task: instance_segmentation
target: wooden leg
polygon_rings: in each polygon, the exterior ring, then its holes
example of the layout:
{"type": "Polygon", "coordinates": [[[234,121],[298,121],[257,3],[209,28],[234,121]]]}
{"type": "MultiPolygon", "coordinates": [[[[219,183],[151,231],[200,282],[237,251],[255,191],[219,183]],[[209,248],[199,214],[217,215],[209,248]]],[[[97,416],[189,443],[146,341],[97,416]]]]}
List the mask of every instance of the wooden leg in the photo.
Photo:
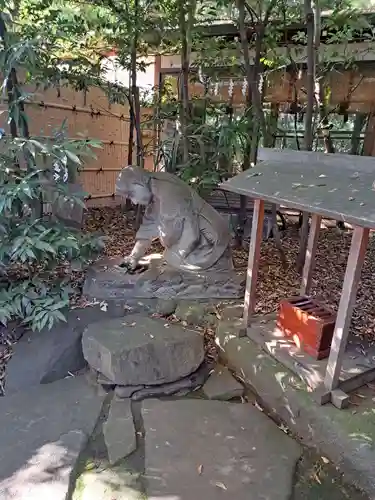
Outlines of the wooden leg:
{"type": "Polygon", "coordinates": [[[251,316],[254,312],[256,299],[256,288],[259,264],[260,249],[263,235],[264,207],[264,200],[254,200],[254,208],[249,251],[246,286],[244,305],[244,311],[243,318],[245,327],[249,325],[251,316]]]}
{"type": "Polygon", "coordinates": [[[353,308],[355,304],[356,294],[367,247],[369,236],[369,229],[355,227],[353,234],[352,239],[341,296],[333,337],[330,354],[328,361],[324,384],[327,389],[331,391],[338,388],[342,362],[346,347],[353,308]]]}
{"type": "Polygon", "coordinates": [[[307,295],[310,293],[312,277],[315,261],[315,256],[321,223],[321,216],[314,214],[313,213],[310,229],[304,266],[302,276],[302,282],[300,291],[301,295],[307,295]]]}

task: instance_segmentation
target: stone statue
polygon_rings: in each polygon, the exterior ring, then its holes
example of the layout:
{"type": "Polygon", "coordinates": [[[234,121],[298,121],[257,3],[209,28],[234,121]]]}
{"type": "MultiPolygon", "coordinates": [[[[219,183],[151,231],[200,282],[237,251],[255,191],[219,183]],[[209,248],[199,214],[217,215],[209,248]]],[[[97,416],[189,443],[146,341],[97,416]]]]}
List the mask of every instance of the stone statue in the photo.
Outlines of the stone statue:
{"type": "Polygon", "coordinates": [[[176,176],[165,172],[150,172],[134,166],[128,166],[123,169],[119,175],[116,184],[116,194],[124,198],[128,198],[135,204],[146,206],[145,212],[142,224],[136,235],[136,242],[130,255],[125,257],[125,263],[132,271],[136,268],[149,247],[152,240],[158,237],[164,248],[164,258],[167,265],[177,270],[198,272],[214,270],[218,272],[232,270],[233,266],[229,245],[231,238],[228,225],[216,210],[202,199],[197,193],[184,182],[176,176]]]}
{"type": "Polygon", "coordinates": [[[231,239],[229,226],[221,216],[192,189],[176,176],[163,172],[150,172],[130,165],[122,170],[116,182],[116,194],[146,207],[142,224],[136,235],[136,241],[131,254],[120,259],[104,259],[95,263],[87,275],[84,287],[84,296],[101,300],[125,301],[128,306],[135,300],[138,307],[137,299],[191,299],[196,300],[229,299],[243,297],[244,285],[244,278],[235,274],[229,245],[231,239]],[[145,254],[154,238],[159,238],[164,248],[163,258],[147,258],[145,254]]]}

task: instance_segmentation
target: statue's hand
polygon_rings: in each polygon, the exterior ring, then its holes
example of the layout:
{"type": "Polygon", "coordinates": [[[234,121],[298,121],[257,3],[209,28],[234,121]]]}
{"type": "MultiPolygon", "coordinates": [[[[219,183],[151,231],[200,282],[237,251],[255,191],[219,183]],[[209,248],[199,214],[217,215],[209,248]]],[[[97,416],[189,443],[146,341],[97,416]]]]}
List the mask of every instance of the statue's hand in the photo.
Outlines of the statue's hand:
{"type": "Polygon", "coordinates": [[[121,267],[124,267],[131,271],[133,271],[137,268],[138,264],[138,259],[131,255],[125,257],[124,258],[121,264],[121,267]]]}

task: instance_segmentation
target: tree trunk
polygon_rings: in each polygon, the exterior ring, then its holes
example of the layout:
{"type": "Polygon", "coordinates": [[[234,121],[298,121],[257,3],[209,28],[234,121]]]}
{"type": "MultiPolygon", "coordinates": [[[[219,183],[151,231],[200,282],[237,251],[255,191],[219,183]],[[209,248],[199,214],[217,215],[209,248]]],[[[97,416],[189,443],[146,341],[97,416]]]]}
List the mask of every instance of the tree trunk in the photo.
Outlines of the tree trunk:
{"type": "MultiPolygon", "coordinates": [[[[129,126],[128,150],[128,159],[127,161],[128,165],[132,165],[133,163],[134,134],[135,123],[134,114],[134,104],[132,96],[132,72],[130,72],[129,79],[129,92],[128,96],[129,114],[130,121],[129,126]]],[[[131,55],[131,66],[133,66],[134,46],[133,47],[133,51],[131,55]]],[[[135,64],[136,62],[136,51],[135,53],[135,64]]]]}
{"type": "MultiPolygon", "coordinates": [[[[238,20],[242,50],[243,54],[247,84],[246,107],[245,113],[247,116],[249,138],[252,136],[253,126],[252,100],[251,82],[253,77],[252,74],[252,70],[250,62],[248,41],[247,32],[245,24],[245,4],[244,0],[237,0],[238,14],[238,20]]],[[[240,195],[240,201],[238,225],[236,232],[235,246],[239,248],[242,246],[244,232],[247,216],[247,196],[240,195]]],[[[245,148],[242,169],[245,170],[249,169],[251,165],[251,145],[249,141],[245,148]]]]}
{"type": "MultiPolygon", "coordinates": [[[[244,171],[250,167],[252,163],[256,165],[260,134],[261,133],[265,145],[270,145],[275,143],[269,133],[263,109],[263,94],[259,88],[259,79],[262,71],[261,62],[265,32],[271,14],[277,0],[271,0],[266,10],[264,20],[260,20],[255,29],[255,54],[253,67],[251,67],[249,53],[249,46],[247,32],[245,22],[245,0],[237,0],[239,28],[246,75],[248,87],[247,100],[246,104],[249,121],[249,135],[251,134],[251,142],[245,152],[243,166],[244,171]],[[254,106],[255,112],[255,117],[251,107],[254,106]]],[[[238,234],[236,244],[242,246],[242,238],[246,221],[246,197],[240,196],[240,209],[238,234]]],[[[286,261],[282,247],[277,225],[276,205],[272,210],[275,223],[273,229],[275,243],[279,250],[283,266],[286,261]]]]}
{"type": "Polygon", "coordinates": [[[181,106],[180,111],[181,131],[183,151],[183,160],[184,166],[187,166],[189,161],[189,142],[188,133],[189,111],[189,65],[190,67],[189,59],[188,36],[188,32],[186,20],[186,13],[185,2],[180,0],[179,9],[179,21],[181,36],[181,69],[182,73],[181,90],[181,106]]]}
{"type": "MultiPolygon", "coordinates": [[[[138,49],[139,27],[139,0],[135,0],[134,7],[134,21],[135,19],[134,27],[133,42],[131,54],[131,102],[128,103],[132,108],[133,121],[136,134],[136,164],[142,168],[144,167],[143,149],[141,129],[141,118],[139,94],[139,89],[137,85],[137,57],[138,49]]],[[[142,206],[137,206],[135,224],[135,230],[137,231],[140,226],[142,218],[142,206]]]]}
{"type": "MultiPolygon", "coordinates": [[[[307,34],[307,100],[305,120],[305,126],[304,145],[306,151],[311,151],[313,146],[313,132],[314,106],[316,86],[315,69],[316,62],[315,45],[315,37],[316,33],[315,26],[315,18],[311,0],[304,0],[305,15],[307,34]]],[[[306,253],[309,228],[309,213],[303,211],[302,220],[302,226],[300,232],[300,247],[297,259],[297,271],[301,273],[304,265],[306,253]]]]}

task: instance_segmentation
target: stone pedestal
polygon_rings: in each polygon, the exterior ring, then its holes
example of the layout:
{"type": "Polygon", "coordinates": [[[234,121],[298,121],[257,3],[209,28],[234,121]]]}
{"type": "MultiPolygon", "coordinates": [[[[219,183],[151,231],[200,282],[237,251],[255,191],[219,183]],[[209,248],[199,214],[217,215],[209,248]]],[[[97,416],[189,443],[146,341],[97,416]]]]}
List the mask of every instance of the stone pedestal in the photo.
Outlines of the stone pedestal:
{"type": "Polygon", "coordinates": [[[125,269],[120,267],[121,259],[112,259],[103,261],[95,265],[88,273],[84,287],[84,296],[100,300],[123,299],[151,299],[155,298],[166,299],[229,299],[243,297],[244,291],[244,281],[237,276],[234,271],[220,272],[216,271],[200,273],[194,272],[184,272],[168,267],[160,257],[151,256],[142,262],[145,270],[131,274],[125,269]]]}

